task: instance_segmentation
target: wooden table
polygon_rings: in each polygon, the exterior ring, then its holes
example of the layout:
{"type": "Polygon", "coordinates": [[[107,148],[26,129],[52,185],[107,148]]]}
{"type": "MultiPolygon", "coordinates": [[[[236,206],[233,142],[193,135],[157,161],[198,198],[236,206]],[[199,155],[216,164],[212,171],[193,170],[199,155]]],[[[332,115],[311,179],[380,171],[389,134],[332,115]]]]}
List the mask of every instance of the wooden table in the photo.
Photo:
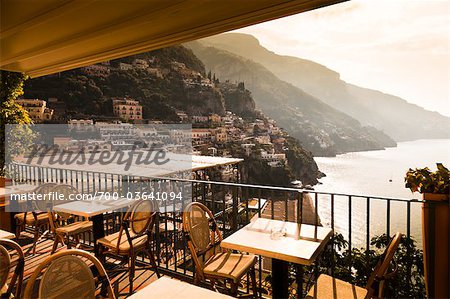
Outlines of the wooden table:
{"type": "Polygon", "coordinates": [[[272,277],[274,278],[272,283],[273,293],[273,298],[288,298],[288,268],[289,262],[304,265],[311,265],[321,252],[332,235],[332,230],[324,227],[304,224],[300,225],[300,234],[298,234],[297,223],[274,220],[262,218],[259,218],[254,221],[225,239],[221,243],[221,247],[233,250],[243,251],[267,257],[272,258],[272,277]],[[271,228],[284,227],[286,230],[286,236],[282,237],[278,240],[271,239],[271,228]]]}
{"type": "Polygon", "coordinates": [[[134,294],[127,298],[132,299],[197,299],[201,298],[206,299],[231,299],[232,297],[216,292],[206,289],[187,283],[165,277],[162,277],[157,280],[144,288],[138,291],[134,294]]]}
{"type": "Polygon", "coordinates": [[[0,239],[13,239],[15,236],[15,234],[11,233],[12,232],[1,230],[0,228],[0,239]]]}
{"type": "Polygon", "coordinates": [[[116,200],[107,200],[93,197],[91,200],[86,200],[72,201],[58,205],[53,208],[56,211],[67,213],[88,218],[90,218],[93,223],[93,228],[94,250],[96,256],[100,255],[98,254],[98,249],[97,240],[105,236],[104,223],[104,213],[110,212],[122,209],[127,207],[133,204],[134,200],[130,200],[125,198],[120,198],[116,200]]]}

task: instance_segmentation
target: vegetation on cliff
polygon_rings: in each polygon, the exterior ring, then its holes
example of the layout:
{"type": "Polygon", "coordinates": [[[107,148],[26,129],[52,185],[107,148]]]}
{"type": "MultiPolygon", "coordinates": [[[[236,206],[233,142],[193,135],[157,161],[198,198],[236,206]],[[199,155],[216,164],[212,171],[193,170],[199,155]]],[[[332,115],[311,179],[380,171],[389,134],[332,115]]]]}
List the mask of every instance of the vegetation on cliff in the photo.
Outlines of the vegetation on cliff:
{"type": "Polygon", "coordinates": [[[181,46],[175,46],[111,61],[108,67],[112,70],[108,76],[101,76],[85,72],[83,68],[67,71],[54,75],[37,78],[27,81],[25,87],[25,97],[46,99],[54,97],[66,103],[69,116],[75,116],[82,114],[89,116],[112,116],[111,97],[131,97],[140,101],[143,106],[144,118],[168,121],[179,121],[176,110],[184,110],[193,114],[203,114],[214,113],[223,114],[225,110],[223,97],[217,89],[204,87],[186,87],[179,69],[174,66],[174,62],[181,62],[194,76],[197,72],[200,78],[205,74],[203,63],[194,56],[191,51],[181,46]],[[148,61],[149,65],[156,70],[156,74],[150,74],[148,70],[136,68],[120,69],[120,64],[126,64],[131,65],[137,59],[148,61]]]}
{"type": "Polygon", "coordinates": [[[28,112],[15,102],[14,100],[23,94],[23,84],[26,79],[25,75],[21,73],[15,73],[1,70],[0,73],[0,154],[0,176],[5,175],[5,164],[13,153],[16,154],[24,152],[32,143],[32,136],[29,130],[26,126],[19,126],[7,131],[5,126],[8,124],[14,124],[25,125],[31,123],[28,112]],[[21,132],[17,134],[14,134],[17,129],[21,132]],[[14,135],[19,136],[23,138],[17,138],[14,135]]]}

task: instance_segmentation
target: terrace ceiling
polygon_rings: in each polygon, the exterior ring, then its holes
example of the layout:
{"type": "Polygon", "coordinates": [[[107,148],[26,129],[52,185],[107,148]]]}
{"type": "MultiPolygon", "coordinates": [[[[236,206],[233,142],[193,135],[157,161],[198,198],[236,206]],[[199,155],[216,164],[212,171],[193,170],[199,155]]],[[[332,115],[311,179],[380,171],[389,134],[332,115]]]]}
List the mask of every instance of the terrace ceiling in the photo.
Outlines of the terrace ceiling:
{"type": "Polygon", "coordinates": [[[41,0],[37,1],[23,0],[1,0],[0,47],[0,68],[4,70],[23,72],[33,77],[45,75],[122,57],[205,37],[262,22],[310,10],[340,2],[344,0],[191,0],[41,0]]]}

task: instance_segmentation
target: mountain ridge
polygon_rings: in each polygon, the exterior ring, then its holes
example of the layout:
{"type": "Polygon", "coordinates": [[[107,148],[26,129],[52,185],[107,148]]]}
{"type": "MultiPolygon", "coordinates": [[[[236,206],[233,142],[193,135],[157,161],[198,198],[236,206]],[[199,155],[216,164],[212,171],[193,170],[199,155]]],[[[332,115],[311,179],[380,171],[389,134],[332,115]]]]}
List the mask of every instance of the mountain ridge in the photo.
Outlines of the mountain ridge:
{"type": "Polygon", "coordinates": [[[341,79],[339,73],[325,66],[313,61],[293,56],[278,54],[262,46],[257,38],[249,34],[237,33],[228,33],[199,40],[201,43],[228,51],[261,64],[282,80],[290,83],[337,109],[357,119],[364,125],[373,126],[389,135],[397,141],[404,141],[431,138],[450,138],[450,134],[444,129],[450,127],[450,118],[433,111],[429,111],[417,105],[408,102],[402,98],[375,90],[354,85],[341,79]],[[392,111],[397,112],[392,115],[392,111]]]}
{"type": "Polygon", "coordinates": [[[395,142],[381,132],[373,133],[375,129],[363,128],[357,120],[332,107],[291,84],[281,80],[260,64],[224,50],[203,46],[198,42],[192,42],[185,45],[191,48],[199,59],[213,72],[223,79],[233,81],[244,81],[247,88],[251,91],[257,105],[264,113],[273,118],[294,137],[298,139],[305,147],[316,155],[329,156],[352,151],[360,151],[380,149],[390,146],[396,146],[395,142]]]}

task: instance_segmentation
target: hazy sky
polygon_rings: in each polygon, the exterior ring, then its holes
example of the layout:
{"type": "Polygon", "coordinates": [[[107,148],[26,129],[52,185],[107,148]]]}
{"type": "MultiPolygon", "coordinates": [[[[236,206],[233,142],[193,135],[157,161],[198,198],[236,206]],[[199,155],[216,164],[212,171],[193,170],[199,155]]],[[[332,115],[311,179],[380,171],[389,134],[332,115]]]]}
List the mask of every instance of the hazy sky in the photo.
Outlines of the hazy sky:
{"type": "Polygon", "coordinates": [[[339,72],[345,81],[399,96],[410,102],[445,115],[450,116],[450,0],[435,1],[431,0],[355,0],[237,30],[238,32],[249,33],[257,37],[263,46],[279,54],[290,55],[312,60],[339,72]]]}

